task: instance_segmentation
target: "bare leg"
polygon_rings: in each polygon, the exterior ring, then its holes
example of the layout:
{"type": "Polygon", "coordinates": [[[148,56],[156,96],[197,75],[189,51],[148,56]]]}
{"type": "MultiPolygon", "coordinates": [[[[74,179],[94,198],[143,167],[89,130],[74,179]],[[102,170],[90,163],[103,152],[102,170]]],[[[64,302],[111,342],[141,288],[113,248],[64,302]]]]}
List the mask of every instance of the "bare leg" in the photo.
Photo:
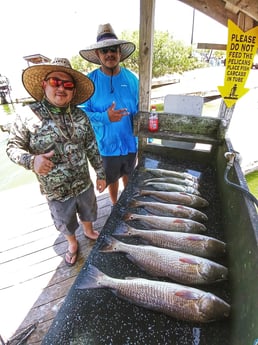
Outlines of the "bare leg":
{"type": "Polygon", "coordinates": [[[77,253],[78,247],[78,243],[76,239],[75,235],[70,236],[66,235],[65,236],[68,242],[68,249],[69,253],[66,253],[66,257],[65,259],[68,264],[72,265],[76,262],[77,258],[77,255],[74,255],[77,253]],[[70,252],[70,256],[69,254],[70,252]]]}
{"type": "Polygon", "coordinates": [[[92,222],[91,222],[83,221],[85,222],[81,222],[83,226],[84,235],[88,238],[94,240],[96,240],[98,238],[99,234],[99,232],[95,230],[93,230],[92,222]]]}
{"type": "Polygon", "coordinates": [[[124,188],[127,186],[129,178],[128,179],[128,175],[123,175],[122,178],[124,188]]]}
{"type": "Polygon", "coordinates": [[[108,188],[111,201],[113,205],[117,202],[118,193],[119,185],[119,180],[117,180],[117,181],[113,183],[108,185],[108,188]]]}

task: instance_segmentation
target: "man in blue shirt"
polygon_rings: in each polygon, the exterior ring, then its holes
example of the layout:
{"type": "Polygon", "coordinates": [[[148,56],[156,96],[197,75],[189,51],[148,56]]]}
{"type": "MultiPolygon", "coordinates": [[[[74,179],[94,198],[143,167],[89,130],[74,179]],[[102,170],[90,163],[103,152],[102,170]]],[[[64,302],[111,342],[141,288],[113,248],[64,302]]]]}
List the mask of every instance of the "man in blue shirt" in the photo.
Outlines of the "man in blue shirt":
{"type": "Polygon", "coordinates": [[[88,74],[88,77],[94,82],[95,88],[95,92],[91,99],[81,105],[82,108],[89,118],[94,129],[100,153],[102,157],[105,170],[107,183],[111,201],[114,205],[117,201],[119,186],[119,179],[122,178],[124,187],[127,185],[129,176],[135,168],[137,157],[137,139],[133,133],[133,116],[138,112],[139,84],[137,76],[129,70],[119,65],[123,61],[135,51],[135,45],[131,42],[118,39],[113,30],[110,24],[99,25],[97,36],[97,42],[79,52],[82,57],[88,61],[101,66],[88,74]]]}

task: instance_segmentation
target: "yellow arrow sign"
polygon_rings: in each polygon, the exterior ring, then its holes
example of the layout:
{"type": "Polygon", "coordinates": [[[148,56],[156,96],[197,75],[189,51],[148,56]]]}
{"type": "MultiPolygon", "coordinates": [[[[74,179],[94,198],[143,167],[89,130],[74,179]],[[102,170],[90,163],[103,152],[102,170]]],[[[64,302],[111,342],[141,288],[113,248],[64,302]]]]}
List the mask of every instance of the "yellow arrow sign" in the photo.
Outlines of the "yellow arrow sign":
{"type": "Polygon", "coordinates": [[[218,89],[227,107],[232,107],[236,102],[240,98],[250,90],[245,88],[245,84],[251,68],[252,68],[252,63],[258,47],[258,27],[255,27],[248,31],[244,32],[230,20],[228,20],[228,39],[226,57],[226,65],[224,81],[224,86],[218,86],[218,89]]]}

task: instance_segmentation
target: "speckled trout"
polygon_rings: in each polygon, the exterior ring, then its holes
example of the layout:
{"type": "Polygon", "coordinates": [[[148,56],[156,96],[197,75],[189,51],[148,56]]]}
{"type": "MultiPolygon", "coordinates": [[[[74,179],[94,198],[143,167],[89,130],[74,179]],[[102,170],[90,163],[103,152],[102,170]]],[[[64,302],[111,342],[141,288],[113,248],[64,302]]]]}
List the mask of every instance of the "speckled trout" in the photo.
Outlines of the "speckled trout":
{"type": "Polygon", "coordinates": [[[226,251],[226,243],[215,238],[199,234],[191,234],[180,232],[173,232],[154,229],[148,230],[139,229],[127,225],[123,226],[120,226],[112,233],[117,236],[134,237],[138,237],[146,243],[156,246],[164,248],[171,249],[199,256],[208,258],[212,258],[221,257],[225,255],[226,251]]]}
{"type": "Polygon", "coordinates": [[[188,285],[195,284],[209,284],[221,281],[227,279],[228,273],[228,269],[224,266],[208,259],[201,257],[169,249],[162,248],[150,245],[137,245],[127,244],[118,240],[111,236],[106,236],[105,241],[106,245],[99,251],[104,252],[121,252],[125,253],[128,259],[152,276],[169,278],[175,282],[188,285]]]}
{"type": "Polygon", "coordinates": [[[167,203],[157,202],[146,201],[136,200],[134,199],[130,201],[128,206],[137,208],[138,207],[143,208],[147,211],[159,216],[173,216],[175,217],[191,219],[202,222],[208,220],[208,217],[202,212],[196,209],[189,207],[186,206],[167,203]]]}
{"type": "Polygon", "coordinates": [[[200,196],[195,195],[190,193],[171,191],[173,192],[165,191],[144,190],[140,190],[135,192],[135,195],[145,196],[149,196],[161,201],[165,202],[169,202],[183,205],[190,206],[198,208],[203,208],[209,206],[209,202],[205,199],[200,196]]]}
{"type": "Polygon", "coordinates": [[[184,178],[168,177],[157,177],[153,178],[145,179],[143,182],[144,184],[148,182],[161,182],[177,184],[182,185],[189,186],[194,188],[197,189],[199,188],[199,184],[192,180],[184,178]]]}
{"type": "Polygon", "coordinates": [[[127,213],[122,217],[126,221],[139,221],[145,225],[152,227],[152,228],[165,230],[172,231],[199,233],[205,232],[207,230],[205,225],[199,222],[189,219],[184,218],[170,217],[151,215],[144,215],[131,213],[127,213]]]}
{"type": "Polygon", "coordinates": [[[229,316],[230,312],[230,305],[214,294],[190,287],[170,282],[164,282],[153,280],[140,278],[120,279],[114,278],[102,272],[96,267],[89,263],[86,274],[77,285],[76,289],[91,289],[100,288],[109,289],[118,297],[141,307],[158,312],[160,312],[177,319],[185,321],[206,323],[219,320],[229,316]]]}
{"type": "Polygon", "coordinates": [[[180,172],[171,170],[155,168],[143,168],[139,171],[148,172],[157,177],[175,177],[185,179],[189,179],[198,182],[198,178],[194,176],[189,173],[185,172],[180,172]]]}
{"type": "Polygon", "coordinates": [[[183,192],[191,194],[200,195],[200,193],[197,189],[190,186],[188,186],[177,184],[162,182],[147,182],[143,184],[146,186],[150,186],[159,191],[174,191],[183,192]]]}

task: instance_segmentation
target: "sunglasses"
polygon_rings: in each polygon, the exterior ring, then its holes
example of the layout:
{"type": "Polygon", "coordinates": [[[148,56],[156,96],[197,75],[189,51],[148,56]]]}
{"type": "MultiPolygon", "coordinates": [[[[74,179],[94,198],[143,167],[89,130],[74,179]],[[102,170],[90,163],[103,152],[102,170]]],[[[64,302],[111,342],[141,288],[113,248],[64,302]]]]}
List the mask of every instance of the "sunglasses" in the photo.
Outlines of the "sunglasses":
{"type": "Polygon", "coordinates": [[[105,54],[106,54],[110,51],[112,53],[117,53],[117,51],[119,47],[117,46],[110,46],[112,47],[101,48],[99,49],[100,53],[105,54]]]}
{"type": "Polygon", "coordinates": [[[60,87],[61,85],[67,90],[73,90],[75,87],[75,83],[72,81],[66,80],[62,80],[56,77],[50,77],[44,80],[47,81],[48,81],[50,86],[53,87],[60,87]]]}

